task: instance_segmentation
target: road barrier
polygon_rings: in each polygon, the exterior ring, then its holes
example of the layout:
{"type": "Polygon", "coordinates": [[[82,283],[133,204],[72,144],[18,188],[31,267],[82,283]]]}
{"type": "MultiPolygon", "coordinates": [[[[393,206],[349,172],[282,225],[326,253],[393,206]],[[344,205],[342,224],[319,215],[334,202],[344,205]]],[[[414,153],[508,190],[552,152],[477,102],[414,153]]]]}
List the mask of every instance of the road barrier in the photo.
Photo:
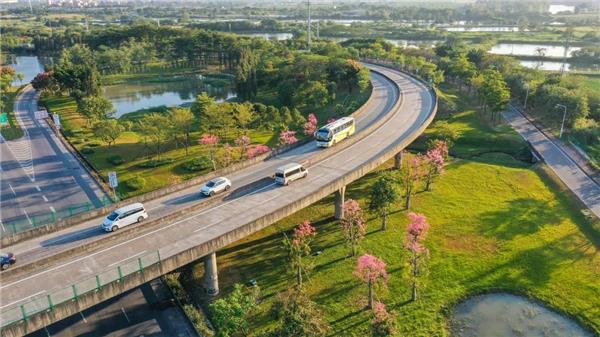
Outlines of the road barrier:
{"type": "Polygon", "coordinates": [[[69,302],[75,302],[79,301],[81,297],[93,292],[97,292],[103,288],[115,283],[122,283],[128,277],[134,274],[143,273],[145,269],[161,262],[160,253],[156,251],[130,260],[98,274],[47,294],[41,294],[36,297],[30,298],[23,302],[1,313],[0,327],[4,327],[20,321],[26,321],[36,314],[44,312],[52,312],[59,306],[69,302]]]}

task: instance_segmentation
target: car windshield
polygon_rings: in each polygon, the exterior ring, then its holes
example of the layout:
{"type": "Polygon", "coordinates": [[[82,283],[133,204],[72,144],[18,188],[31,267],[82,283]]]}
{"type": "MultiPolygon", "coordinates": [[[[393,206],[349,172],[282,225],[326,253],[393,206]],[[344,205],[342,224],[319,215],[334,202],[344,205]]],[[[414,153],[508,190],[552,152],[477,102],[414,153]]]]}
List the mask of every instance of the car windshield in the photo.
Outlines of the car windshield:
{"type": "Polygon", "coordinates": [[[210,181],[205,185],[208,187],[214,187],[216,184],[216,182],[214,181],[210,181]]]}
{"type": "Polygon", "coordinates": [[[107,219],[112,221],[116,219],[117,218],[119,214],[115,212],[112,212],[107,218],[107,219]]]}
{"type": "Polygon", "coordinates": [[[283,178],[284,176],[284,174],[280,172],[278,172],[274,175],[277,177],[283,178]]]}
{"type": "Polygon", "coordinates": [[[329,131],[325,129],[320,129],[316,134],[316,138],[320,140],[329,140],[329,131]]]}

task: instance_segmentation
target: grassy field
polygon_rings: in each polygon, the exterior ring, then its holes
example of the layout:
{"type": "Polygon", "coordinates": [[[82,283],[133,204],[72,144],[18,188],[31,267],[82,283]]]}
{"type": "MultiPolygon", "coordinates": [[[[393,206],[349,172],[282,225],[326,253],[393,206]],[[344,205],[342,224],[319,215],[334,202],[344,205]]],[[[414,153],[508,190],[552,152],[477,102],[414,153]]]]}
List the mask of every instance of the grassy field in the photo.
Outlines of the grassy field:
{"type": "Polygon", "coordinates": [[[4,104],[4,108],[2,112],[8,113],[9,123],[9,127],[2,127],[0,131],[3,137],[7,140],[11,140],[19,138],[24,134],[18,123],[16,119],[13,111],[14,107],[14,101],[17,95],[23,87],[21,86],[18,87],[14,86],[10,86],[7,91],[2,93],[2,100],[4,104]]]}
{"type": "MultiPolygon", "coordinates": [[[[419,301],[411,302],[409,284],[404,277],[407,255],[403,245],[407,220],[401,201],[394,207],[388,231],[380,232],[380,222],[372,216],[368,216],[368,232],[360,248],[360,253],[371,253],[383,259],[391,276],[387,289],[377,289],[376,296],[397,314],[398,328],[397,336],[445,336],[449,335],[447,320],[454,305],[469,295],[494,290],[510,291],[535,298],[579,320],[600,333],[600,224],[583,216],[579,205],[547,171],[544,166],[531,164],[515,159],[511,154],[499,150],[512,148],[519,137],[506,127],[488,127],[469,106],[463,106],[447,120],[461,134],[452,152],[457,155],[446,168],[446,172],[435,184],[432,192],[419,192],[415,198],[412,210],[426,215],[432,225],[426,243],[431,252],[419,301]]],[[[286,274],[285,254],[281,243],[284,232],[305,219],[311,220],[319,232],[313,246],[313,251],[323,251],[321,255],[312,257],[315,267],[306,285],[308,292],[324,311],[324,318],[332,327],[331,336],[367,336],[371,316],[365,309],[367,288],[352,275],[357,259],[349,256],[337,223],[333,218],[333,198],[329,197],[257,233],[218,252],[219,276],[222,293],[226,294],[234,283],[256,279],[264,299],[251,318],[253,332],[268,330],[272,322],[269,311],[274,295],[290,286],[294,278],[286,274]]],[[[364,208],[367,204],[370,188],[380,172],[374,172],[348,186],[346,197],[357,199],[364,208]]],[[[202,263],[193,268],[195,278],[187,287],[201,285],[202,263]]],[[[389,169],[390,162],[378,170],[389,169]]],[[[428,133],[436,132],[434,126],[428,133]]]]}

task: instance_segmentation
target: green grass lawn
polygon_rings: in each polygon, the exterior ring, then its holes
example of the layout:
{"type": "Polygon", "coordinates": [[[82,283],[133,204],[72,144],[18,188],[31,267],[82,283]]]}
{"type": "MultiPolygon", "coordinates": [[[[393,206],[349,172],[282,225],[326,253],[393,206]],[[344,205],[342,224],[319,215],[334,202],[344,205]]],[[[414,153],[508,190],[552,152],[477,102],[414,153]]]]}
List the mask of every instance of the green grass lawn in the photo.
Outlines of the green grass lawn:
{"type": "Polygon", "coordinates": [[[14,109],[14,102],[16,97],[23,87],[21,86],[11,86],[6,91],[2,93],[1,99],[4,104],[4,108],[2,112],[7,112],[9,121],[9,126],[0,128],[0,131],[3,137],[7,140],[11,140],[19,138],[23,135],[23,131],[20,127],[15,117],[13,109],[14,109]]]}
{"type": "MultiPolygon", "coordinates": [[[[407,253],[403,247],[407,218],[401,202],[394,206],[388,231],[380,232],[380,221],[368,215],[368,232],[360,248],[360,253],[371,253],[383,259],[391,276],[387,289],[377,289],[376,296],[397,314],[398,328],[397,336],[448,336],[447,319],[454,305],[469,295],[495,290],[515,292],[535,298],[574,317],[600,333],[600,224],[583,216],[579,205],[547,171],[544,166],[528,164],[499,149],[509,149],[517,139],[517,135],[505,126],[489,128],[472,109],[461,109],[447,121],[462,132],[453,152],[472,159],[454,158],[431,192],[419,192],[414,200],[413,211],[425,214],[432,225],[426,243],[431,252],[422,290],[418,302],[410,302],[410,287],[405,277],[407,253]]],[[[294,278],[286,274],[285,252],[281,243],[284,232],[306,219],[311,220],[319,232],[313,246],[313,251],[323,250],[323,254],[311,258],[316,265],[306,285],[307,291],[324,312],[324,318],[332,327],[331,336],[365,336],[371,317],[365,309],[367,287],[352,275],[356,262],[345,245],[337,221],[333,221],[333,198],[329,197],[297,213],[218,252],[219,276],[222,294],[226,294],[234,283],[257,279],[264,299],[251,317],[253,332],[268,330],[272,322],[269,311],[274,295],[290,286],[294,278]]],[[[367,204],[370,188],[380,172],[374,172],[348,186],[346,197],[357,199],[364,208],[367,204]]],[[[202,263],[193,268],[195,278],[187,287],[201,285],[202,263]]],[[[390,169],[390,162],[378,169],[390,169]]]]}

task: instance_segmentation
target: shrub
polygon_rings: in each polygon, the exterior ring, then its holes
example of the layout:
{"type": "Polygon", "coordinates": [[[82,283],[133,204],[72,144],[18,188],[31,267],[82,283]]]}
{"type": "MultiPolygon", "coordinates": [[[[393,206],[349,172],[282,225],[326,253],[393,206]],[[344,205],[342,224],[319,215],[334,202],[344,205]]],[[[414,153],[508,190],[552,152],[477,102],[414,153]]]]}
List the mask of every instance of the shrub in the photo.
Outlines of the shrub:
{"type": "Polygon", "coordinates": [[[109,157],[108,156],[107,161],[110,163],[114,165],[119,165],[125,163],[125,160],[119,155],[114,155],[109,157]]]}
{"type": "Polygon", "coordinates": [[[95,152],[94,149],[93,149],[89,147],[84,147],[79,151],[83,154],[91,154],[95,152]]]}
{"type": "Polygon", "coordinates": [[[97,147],[102,145],[101,143],[97,142],[90,142],[86,145],[89,147],[97,147]]]}
{"type": "Polygon", "coordinates": [[[194,158],[188,161],[183,164],[183,168],[188,171],[193,172],[201,171],[212,167],[212,163],[210,159],[208,157],[204,156],[199,156],[201,157],[194,158]]]}
{"type": "Polygon", "coordinates": [[[144,178],[140,177],[134,177],[130,179],[126,181],[125,180],[125,184],[129,189],[134,190],[138,190],[144,188],[146,184],[146,180],[144,178]]]}
{"type": "Polygon", "coordinates": [[[157,159],[153,159],[145,161],[137,165],[140,167],[143,168],[153,168],[172,163],[175,159],[167,157],[165,158],[157,159]]]}

